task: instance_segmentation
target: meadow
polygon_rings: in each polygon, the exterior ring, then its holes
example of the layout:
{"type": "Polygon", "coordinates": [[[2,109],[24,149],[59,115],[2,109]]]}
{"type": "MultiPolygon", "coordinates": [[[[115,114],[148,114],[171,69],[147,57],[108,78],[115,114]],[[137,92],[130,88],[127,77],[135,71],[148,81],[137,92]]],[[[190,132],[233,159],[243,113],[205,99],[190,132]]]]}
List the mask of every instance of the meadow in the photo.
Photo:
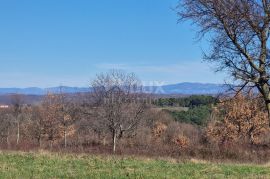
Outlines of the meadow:
{"type": "Polygon", "coordinates": [[[158,178],[270,178],[270,169],[268,165],[242,164],[221,164],[195,160],[183,161],[178,161],[170,159],[152,159],[140,157],[100,156],[63,154],[36,153],[1,152],[0,157],[0,178],[80,178],[158,178]]]}

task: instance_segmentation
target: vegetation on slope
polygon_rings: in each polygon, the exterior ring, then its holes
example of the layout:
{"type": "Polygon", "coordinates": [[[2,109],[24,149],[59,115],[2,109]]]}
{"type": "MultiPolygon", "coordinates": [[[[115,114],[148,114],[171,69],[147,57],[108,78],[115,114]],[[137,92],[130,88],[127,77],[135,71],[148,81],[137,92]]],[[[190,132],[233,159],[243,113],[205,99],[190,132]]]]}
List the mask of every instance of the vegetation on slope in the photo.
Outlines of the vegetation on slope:
{"type": "Polygon", "coordinates": [[[176,121],[185,123],[189,123],[199,125],[199,126],[206,125],[209,120],[211,113],[212,109],[208,106],[204,105],[203,106],[199,106],[191,108],[187,111],[182,111],[176,112],[178,111],[172,111],[171,113],[173,117],[174,117],[176,121]]]}
{"type": "Polygon", "coordinates": [[[172,115],[176,121],[180,122],[185,123],[195,124],[200,126],[205,125],[208,123],[212,110],[212,106],[216,104],[217,102],[217,98],[211,96],[201,95],[192,95],[192,96],[181,98],[161,98],[157,100],[154,104],[161,107],[172,115]],[[177,109],[179,110],[174,110],[177,109]]]}

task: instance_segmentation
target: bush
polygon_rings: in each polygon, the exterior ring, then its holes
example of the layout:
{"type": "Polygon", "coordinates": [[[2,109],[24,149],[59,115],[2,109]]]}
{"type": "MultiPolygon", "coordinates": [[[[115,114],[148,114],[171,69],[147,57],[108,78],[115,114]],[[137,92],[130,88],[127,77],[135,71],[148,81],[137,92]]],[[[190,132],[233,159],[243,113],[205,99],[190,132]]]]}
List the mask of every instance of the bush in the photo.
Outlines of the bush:
{"type": "Polygon", "coordinates": [[[270,145],[270,140],[266,141],[265,139],[269,138],[269,128],[268,115],[263,104],[264,104],[258,96],[250,95],[246,96],[239,94],[235,99],[227,100],[219,105],[218,104],[217,110],[214,115],[216,120],[209,123],[207,130],[207,135],[210,141],[216,142],[222,146],[227,146],[235,143],[252,145],[255,146],[270,145]]]}

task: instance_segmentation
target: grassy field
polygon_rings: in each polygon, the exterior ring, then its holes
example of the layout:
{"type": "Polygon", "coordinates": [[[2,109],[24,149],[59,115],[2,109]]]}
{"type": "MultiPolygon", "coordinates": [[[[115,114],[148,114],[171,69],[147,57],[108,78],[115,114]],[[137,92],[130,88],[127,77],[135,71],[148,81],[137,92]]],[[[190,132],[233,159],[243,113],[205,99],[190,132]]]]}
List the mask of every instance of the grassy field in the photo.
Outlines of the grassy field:
{"type": "Polygon", "coordinates": [[[180,163],[166,160],[140,159],[114,157],[90,156],[84,155],[76,156],[72,155],[44,154],[4,153],[0,153],[0,178],[81,178],[118,178],[116,179],[125,178],[154,178],[152,179],[161,178],[270,178],[270,168],[266,166],[250,165],[222,164],[215,164],[195,162],[184,162],[180,163]]]}

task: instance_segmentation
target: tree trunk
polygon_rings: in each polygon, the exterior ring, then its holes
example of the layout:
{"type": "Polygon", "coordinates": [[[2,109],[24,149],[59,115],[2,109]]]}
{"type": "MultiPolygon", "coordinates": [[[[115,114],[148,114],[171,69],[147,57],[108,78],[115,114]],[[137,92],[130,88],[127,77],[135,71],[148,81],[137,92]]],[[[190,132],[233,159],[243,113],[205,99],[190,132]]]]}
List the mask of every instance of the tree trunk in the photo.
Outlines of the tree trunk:
{"type": "Polygon", "coordinates": [[[106,136],[104,137],[103,138],[103,146],[106,146],[106,142],[107,144],[106,140],[106,136]]]}
{"type": "Polygon", "coordinates": [[[50,151],[52,151],[53,145],[53,141],[51,139],[50,144],[50,151]]]}
{"type": "Polygon", "coordinates": [[[258,88],[261,93],[262,93],[266,107],[268,113],[268,117],[269,127],[270,125],[270,91],[268,83],[265,83],[258,88]]]}
{"type": "Polygon", "coordinates": [[[115,130],[113,133],[113,153],[117,152],[116,151],[116,145],[117,135],[115,130]]]}
{"type": "Polygon", "coordinates": [[[66,127],[64,130],[64,147],[66,150],[67,144],[67,136],[66,127]]]}
{"type": "Polygon", "coordinates": [[[18,145],[19,144],[20,136],[20,122],[18,120],[17,125],[17,139],[16,144],[18,145]]]}
{"type": "Polygon", "coordinates": [[[39,148],[43,147],[42,146],[42,142],[41,135],[38,139],[39,148]]]}
{"type": "Polygon", "coordinates": [[[268,113],[269,126],[270,128],[270,99],[266,101],[266,106],[268,113]]]}
{"type": "Polygon", "coordinates": [[[6,141],[7,139],[7,146],[9,150],[10,147],[9,135],[10,131],[9,133],[9,128],[8,126],[7,132],[7,136],[6,141]]]}

